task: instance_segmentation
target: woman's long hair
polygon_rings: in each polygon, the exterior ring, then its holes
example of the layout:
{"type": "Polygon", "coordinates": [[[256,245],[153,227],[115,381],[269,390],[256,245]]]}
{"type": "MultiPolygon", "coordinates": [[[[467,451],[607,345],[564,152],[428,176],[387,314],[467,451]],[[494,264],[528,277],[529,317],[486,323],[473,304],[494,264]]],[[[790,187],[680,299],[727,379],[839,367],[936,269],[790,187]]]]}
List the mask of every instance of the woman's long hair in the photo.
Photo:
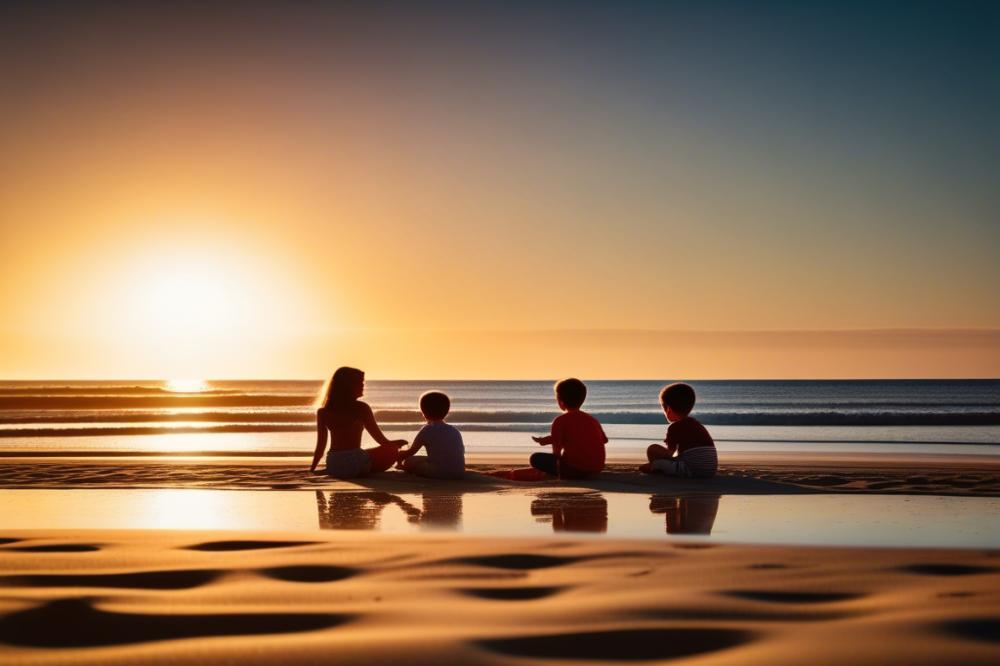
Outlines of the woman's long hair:
{"type": "Polygon", "coordinates": [[[334,373],[331,378],[322,389],[318,406],[322,410],[338,411],[351,405],[356,399],[353,390],[358,383],[364,380],[364,374],[361,370],[350,367],[340,367],[334,373]]]}

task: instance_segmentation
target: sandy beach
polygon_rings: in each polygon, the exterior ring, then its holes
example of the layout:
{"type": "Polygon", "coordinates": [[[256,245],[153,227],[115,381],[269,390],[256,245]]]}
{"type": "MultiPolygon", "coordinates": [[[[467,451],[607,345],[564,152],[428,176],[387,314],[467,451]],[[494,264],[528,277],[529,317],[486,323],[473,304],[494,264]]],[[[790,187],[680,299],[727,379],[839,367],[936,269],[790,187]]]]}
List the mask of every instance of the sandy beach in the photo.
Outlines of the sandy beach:
{"type": "Polygon", "coordinates": [[[470,464],[464,480],[436,482],[393,471],[349,482],[307,473],[307,459],[255,459],[152,456],[144,457],[14,457],[0,458],[0,488],[183,488],[316,490],[337,489],[359,486],[392,493],[442,487],[458,492],[485,492],[514,487],[579,488],[617,492],[646,493],[664,491],[683,493],[770,494],[825,492],[981,496],[1000,497],[1000,462],[994,456],[970,456],[926,455],[918,456],[819,454],[782,456],[777,454],[747,455],[722,455],[719,475],[709,480],[689,480],[637,473],[635,464],[610,464],[599,477],[578,481],[514,482],[487,476],[490,472],[524,465],[523,460],[480,457],[470,464]]]}
{"type": "Polygon", "coordinates": [[[929,550],[705,546],[577,539],[521,540],[387,537],[365,533],[44,532],[3,533],[0,560],[3,588],[0,653],[5,664],[188,664],[217,663],[472,664],[664,662],[676,659],[699,664],[800,664],[805,657],[817,664],[996,664],[1000,589],[1000,565],[996,552],[929,550]]]}
{"type": "MultiPolygon", "coordinates": [[[[625,539],[574,534],[571,522],[550,538],[505,538],[436,533],[415,536],[342,529],[316,531],[58,530],[4,530],[0,537],[0,656],[5,664],[399,663],[474,664],[665,662],[716,664],[800,664],[805,656],[819,664],[992,664],[1000,654],[1000,562],[997,551],[944,548],[870,548],[752,545],[625,539]]],[[[725,460],[720,477],[706,482],[643,476],[619,465],[594,480],[529,484],[545,491],[746,495],[919,494],[996,497],[1000,486],[999,466],[971,460],[929,466],[927,460],[772,459],[725,460]]],[[[393,471],[353,483],[308,475],[293,462],[172,459],[45,460],[7,459],[0,468],[0,487],[7,489],[143,489],[321,490],[320,496],[426,492],[431,482],[393,471]]],[[[477,462],[472,473],[448,488],[462,494],[517,493],[527,486],[480,474],[505,466],[504,462],[477,462]]]]}

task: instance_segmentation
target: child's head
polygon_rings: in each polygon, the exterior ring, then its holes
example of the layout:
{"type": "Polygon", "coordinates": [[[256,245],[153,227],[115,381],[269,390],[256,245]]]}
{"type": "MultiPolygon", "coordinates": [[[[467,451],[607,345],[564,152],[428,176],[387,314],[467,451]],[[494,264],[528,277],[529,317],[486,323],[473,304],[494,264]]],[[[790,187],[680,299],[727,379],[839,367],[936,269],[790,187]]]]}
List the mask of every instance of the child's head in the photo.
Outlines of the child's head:
{"type": "Polygon", "coordinates": [[[586,385],[578,379],[574,378],[568,378],[560,381],[555,384],[555,393],[558,403],[565,409],[579,409],[585,401],[587,393],[586,385]]]}
{"type": "Polygon", "coordinates": [[[420,409],[425,418],[429,421],[439,421],[444,419],[450,411],[450,399],[446,394],[436,391],[429,391],[422,394],[419,401],[420,409]]]}
{"type": "Polygon", "coordinates": [[[694,406],[696,398],[694,389],[690,385],[683,383],[673,383],[663,388],[660,393],[660,401],[669,421],[674,421],[687,416],[692,410],[694,406]]]}

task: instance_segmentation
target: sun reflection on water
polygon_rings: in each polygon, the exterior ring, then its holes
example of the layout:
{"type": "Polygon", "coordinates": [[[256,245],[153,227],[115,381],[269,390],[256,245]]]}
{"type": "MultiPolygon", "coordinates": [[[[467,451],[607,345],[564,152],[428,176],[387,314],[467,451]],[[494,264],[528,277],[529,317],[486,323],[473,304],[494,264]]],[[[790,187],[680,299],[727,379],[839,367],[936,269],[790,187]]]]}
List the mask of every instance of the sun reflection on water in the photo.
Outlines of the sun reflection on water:
{"type": "Polygon", "coordinates": [[[209,493],[199,490],[172,489],[168,491],[155,491],[141,496],[141,506],[137,507],[145,527],[152,529],[198,529],[223,528],[227,526],[227,513],[231,513],[231,507],[226,506],[226,496],[219,493],[209,493]]]}
{"type": "Polygon", "coordinates": [[[167,391],[178,393],[197,393],[205,391],[209,388],[206,381],[199,379],[170,379],[165,382],[165,387],[167,391]]]}

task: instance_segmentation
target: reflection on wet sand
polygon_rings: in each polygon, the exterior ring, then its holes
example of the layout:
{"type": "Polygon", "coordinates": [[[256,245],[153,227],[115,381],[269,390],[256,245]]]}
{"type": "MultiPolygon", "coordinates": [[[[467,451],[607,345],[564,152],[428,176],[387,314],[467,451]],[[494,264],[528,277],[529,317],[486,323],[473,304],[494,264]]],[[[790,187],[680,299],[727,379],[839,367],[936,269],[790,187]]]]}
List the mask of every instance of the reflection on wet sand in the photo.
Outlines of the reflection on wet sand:
{"type": "Polygon", "coordinates": [[[551,520],[553,532],[606,532],[608,527],[608,503],[601,493],[580,494],[576,493],[544,493],[532,501],[530,510],[532,515],[544,522],[551,520]]]}
{"type": "Polygon", "coordinates": [[[338,492],[315,491],[320,529],[350,529],[373,530],[378,529],[382,513],[387,506],[396,505],[406,514],[408,522],[421,524],[430,527],[459,527],[463,507],[461,495],[424,493],[422,509],[394,494],[382,491],[338,492]]]}
{"type": "Polygon", "coordinates": [[[649,510],[653,513],[665,513],[666,534],[695,534],[710,535],[718,512],[720,495],[698,496],[676,496],[654,495],[650,498],[649,510]]]}
{"type": "Polygon", "coordinates": [[[463,507],[463,498],[461,494],[448,494],[422,493],[422,499],[423,507],[420,517],[421,524],[436,527],[450,527],[459,528],[463,507]]]}

